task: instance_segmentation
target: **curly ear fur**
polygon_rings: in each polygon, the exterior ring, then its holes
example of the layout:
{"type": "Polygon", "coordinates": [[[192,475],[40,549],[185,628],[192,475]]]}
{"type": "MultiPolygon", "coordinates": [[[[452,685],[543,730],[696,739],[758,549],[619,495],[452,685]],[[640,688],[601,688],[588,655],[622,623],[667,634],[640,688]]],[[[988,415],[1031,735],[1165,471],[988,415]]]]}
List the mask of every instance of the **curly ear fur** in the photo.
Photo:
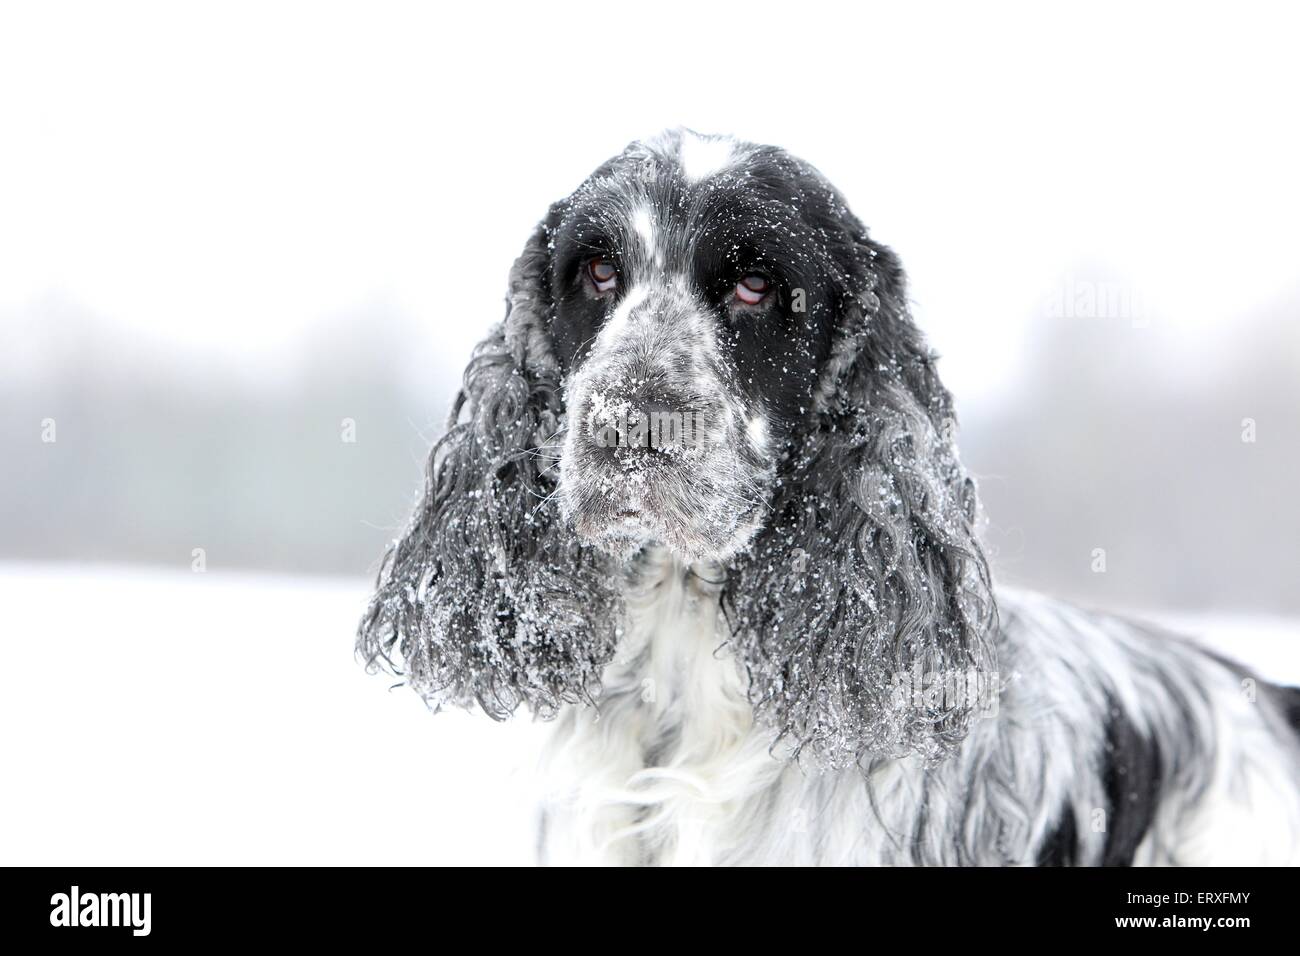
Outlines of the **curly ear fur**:
{"type": "Polygon", "coordinates": [[[976,536],[977,499],[951,441],[952,403],[906,310],[903,273],[891,251],[859,237],[865,273],[815,393],[817,406],[804,434],[794,439],[782,467],[769,524],[733,568],[724,600],[739,656],[749,671],[751,700],[757,717],[776,726],[797,752],[810,751],[819,765],[837,767],[915,752],[934,760],[951,752],[966,735],[995,674],[996,611],[987,564],[976,536]]]}
{"type": "Polygon", "coordinates": [[[584,545],[562,524],[553,498],[562,414],[558,368],[550,345],[547,232],[544,225],[537,230],[511,270],[506,318],[474,351],[454,406],[449,429],[430,452],[425,485],[409,527],[384,556],[373,596],[358,630],[357,651],[372,671],[382,665],[400,674],[433,706],[479,704],[486,713],[500,720],[526,702],[540,716],[551,717],[563,702],[589,701],[598,693],[601,670],[614,653],[620,615],[617,577],[606,558],[584,545]]]}

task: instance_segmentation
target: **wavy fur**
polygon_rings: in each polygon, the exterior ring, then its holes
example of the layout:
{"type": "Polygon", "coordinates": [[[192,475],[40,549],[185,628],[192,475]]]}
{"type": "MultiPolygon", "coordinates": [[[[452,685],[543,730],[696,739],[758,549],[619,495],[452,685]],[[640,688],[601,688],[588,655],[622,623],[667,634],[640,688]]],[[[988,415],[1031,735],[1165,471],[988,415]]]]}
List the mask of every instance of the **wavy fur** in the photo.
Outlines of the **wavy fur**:
{"type": "Polygon", "coordinates": [[[558,370],[547,346],[546,233],[540,228],[512,269],[507,317],[474,351],[453,409],[451,426],[430,453],[425,485],[409,527],[384,558],[372,599],[358,631],[358,652],[372,670],[382,665],[400,674],[433,706],[479,704],[492,718],[503,719],[525,703],[541,716],[552,717],[563,703],[590,702],[599,693],[601,669],[614,654],[619,616],[620,593],[610,559],[581,543],[559,518],[555,503],[554,459],[562,414],[558,370]]]}

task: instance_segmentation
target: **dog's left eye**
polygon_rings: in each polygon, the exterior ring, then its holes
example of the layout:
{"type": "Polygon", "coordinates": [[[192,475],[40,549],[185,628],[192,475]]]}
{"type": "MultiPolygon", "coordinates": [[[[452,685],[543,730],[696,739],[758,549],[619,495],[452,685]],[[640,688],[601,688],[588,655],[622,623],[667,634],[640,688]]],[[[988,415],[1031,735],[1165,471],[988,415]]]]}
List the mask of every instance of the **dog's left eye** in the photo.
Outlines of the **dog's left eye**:
{"type": "Polygon", "coordinates": [[[588,274],[597,292],[604,292],[612,290],[617,286],[618,278],[617,268],[607,259],[603,257],[598,257],[589,261],[587,269],[588,274]]]}
{"type": "Polygon", "coordinates": [[[766,277],[756,273],[747,275],[738,282],[735,288],[735,298],[740,302],[747,305],[756,305],[761,303],[767,296],[770,290],[770,282],[766,277]]]}

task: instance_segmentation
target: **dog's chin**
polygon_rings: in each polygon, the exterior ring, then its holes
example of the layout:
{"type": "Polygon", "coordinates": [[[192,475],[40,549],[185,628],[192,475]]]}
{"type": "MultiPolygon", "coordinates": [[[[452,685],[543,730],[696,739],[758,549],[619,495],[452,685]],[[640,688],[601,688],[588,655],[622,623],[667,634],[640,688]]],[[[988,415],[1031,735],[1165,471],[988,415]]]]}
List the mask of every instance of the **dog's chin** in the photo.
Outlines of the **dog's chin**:
{"type": "Polygon", "coordinates": [[[649,507],[617,509],[600,506],[583,508],[564,509],[571,526],[582,541],[619,560],[629,560],[649,545],[662,545],[684,563],[709,562],[723,563],[733,557],[748,544],[759,530],[764,509],[757,503],[751,507],[727,514],[720,514],[703,509],[700,515],[670,514],[649,507]]]}

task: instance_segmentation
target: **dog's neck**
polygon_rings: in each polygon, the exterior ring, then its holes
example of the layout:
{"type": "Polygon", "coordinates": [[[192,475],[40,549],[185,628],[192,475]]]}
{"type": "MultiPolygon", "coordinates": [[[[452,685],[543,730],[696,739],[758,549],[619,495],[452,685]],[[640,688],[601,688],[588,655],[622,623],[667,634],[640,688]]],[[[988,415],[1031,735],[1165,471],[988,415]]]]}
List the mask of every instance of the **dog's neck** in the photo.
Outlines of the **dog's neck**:
{"type": "Polygon", "coordinates": [[[629,571],[626,588],[626,620],[617,655],[606,668],[598,708],[571,708],[558,719],[547,757],[549,774],[558,787],[552,801],[563,806],[551,816],[546,844],[547,858],[625,862],[712,862],[718,857],[716,842],[735,826],[735,805],[781,772],[756,733],[742,674],[725,645],[727,634],[719,611],[724,569],[709,563],[686,564],[658,547],[643,552],[629,571]],[[765,780],[760,784],[750,766],[765,780]]]}
{"type": "Polygon", "coordinates": [[[724,646],[728,636],[718,608],[726,572],[711,561],[686,564],[660,547],[643,552],[629,575],[625,596],[626,624],[615,659],[605,670],[602,705],[631,692],[644,710],[642,716],[653,739],[645,766],[654,766],[656,742],[675,738],[675,759],[682,763],[698,753],[714,752],[748,731],[753,722],[740,670],[724,646]]]}

